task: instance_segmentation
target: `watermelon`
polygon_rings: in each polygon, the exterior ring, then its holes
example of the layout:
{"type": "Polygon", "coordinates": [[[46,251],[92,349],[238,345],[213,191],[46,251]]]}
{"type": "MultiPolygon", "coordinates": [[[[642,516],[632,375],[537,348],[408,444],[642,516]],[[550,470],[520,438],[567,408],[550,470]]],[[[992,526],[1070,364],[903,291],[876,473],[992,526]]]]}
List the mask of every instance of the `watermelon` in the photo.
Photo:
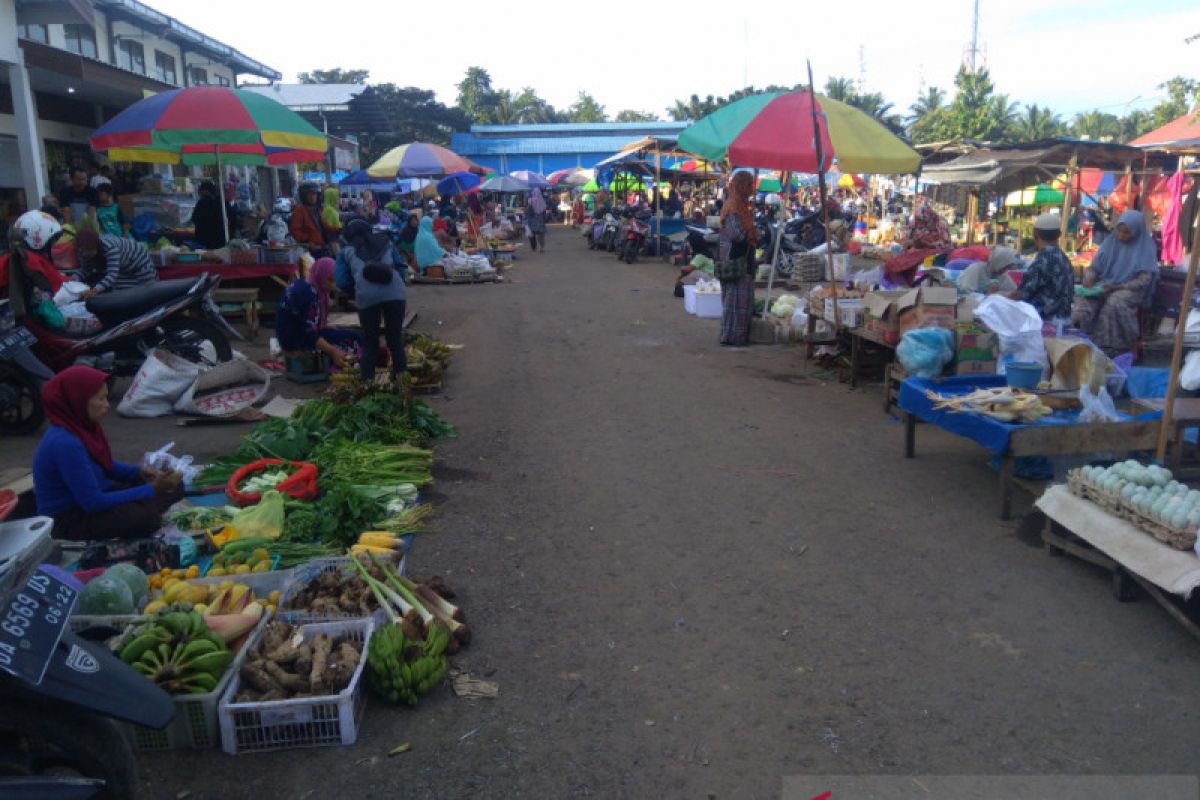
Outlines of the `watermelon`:
{"type": "Polygon", "coordinates": [[[108,576],[120,579],[130,587],[134,604],[139,605],[148,597],[149,589],[148,577],[136,566],[130,563],[118,563],[107,569],[102,576],[108,576]]]}
{"type": "Polygon", "coordinates": [[[134,610],[133,595],[128,585],[118,577],[109,576],[107,572],[84,585],[77,602],[76,613],[83,615],[123,615],[132,614],[134,610]]]}

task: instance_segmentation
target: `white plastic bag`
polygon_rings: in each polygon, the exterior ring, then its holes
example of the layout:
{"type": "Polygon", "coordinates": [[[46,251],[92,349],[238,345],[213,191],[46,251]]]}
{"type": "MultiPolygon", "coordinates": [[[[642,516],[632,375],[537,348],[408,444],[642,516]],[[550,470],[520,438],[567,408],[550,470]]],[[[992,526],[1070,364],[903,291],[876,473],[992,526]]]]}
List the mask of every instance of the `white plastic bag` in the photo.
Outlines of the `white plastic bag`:
{"type": "Polygon", "coordinates": [[[66,281],[54,295],[54,302],[61,310],[65,307],[79,302],[83,294],[88,291],[90,287],[85,283],[77,281],[66,281]]]}
{"type": "Polygon", "coordinates": [[[1004,374],[1007,363],[1012,361],[1033,362],[1048,366],[1048,359],[1041,333],[1043,324],[1041,317],[1033,306],[1021,301],[1014,301],[999,295],[990,295],[975,308],[975,316],[999,336],[999,361],[997,373],[1004,374]]]}
{"type": "Polygon", "coordinates": [[[1192,350],[1186,357],[1179,375],[1179,387],[1191,391],[1200,389],[1200,350],[1192,350]]]}
{"type": "Polygon", "coordinates": [[[189,455],[181,456],[175,456],[169,452],[174,446],[176,442],[171,442],[158,450],[145,453],[140,463],[142,467],[150,467],[164,472],[178,471],[185,485],[190,485],[201,470],[193,465],[193,457],[189,455]]]}
{"type": "Polygon", "coordinates": [[[116,409],[122,416],[138,418],[157,417],[172,413],[173,405],[194,381],[200,370],[199,366],[172,353],[155,349],[146,359],[116,409]]]}
{"type": "Polygon", "coordinates": [[[1114,403],[1105,386],[1101,387],[1098,393],[1092,393],[1090,386],[1085,385],[1080,389],[1079,398],[1084,407],[1079,416],[1079,422],[1114,422],[1120,419],[1116,411],[1114,403]]]}
{"type": "Polygon", "coordinates": [[[235,414],[251,406],[265,396],[269,388],[270,374],[260,366],[244,358],[240,358],[218,364],[198,375],[183,392],[173,406],[175,411],[206,416],[225,416],[235,414]]]}

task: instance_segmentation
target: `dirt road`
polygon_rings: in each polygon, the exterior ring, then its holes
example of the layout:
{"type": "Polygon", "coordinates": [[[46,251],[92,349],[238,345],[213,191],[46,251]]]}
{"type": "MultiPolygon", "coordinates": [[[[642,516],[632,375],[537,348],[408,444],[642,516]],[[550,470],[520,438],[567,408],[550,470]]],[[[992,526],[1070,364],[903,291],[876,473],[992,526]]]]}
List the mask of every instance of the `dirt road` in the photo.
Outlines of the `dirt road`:
{"type": "Polygon", "coordinates": [[[629,266],[587,251],[577,236],[555,227],[548,253],[524,257],[503,286],[415,287],[409,302],[422,313],[419,326],[464,345],[437,409],[460,428],[462,438],[439,447],[438,533],[421,536],[409,563],[412,572],[443,574],[459,591],[476,636],[459,665],[500,684],[499,700],[467,702],[441,689],[413,711],[370,702],[357,746],[229,758],[214,752],[146,756],[152,797],[228,797],[777,798],[784,776],[802,774],[1194,773],[1200,647],[1153,604],[1113,602],[1106,577],[1075,561],[1051,558],[993,515],[995,480],[980,449],[935,431],[922,431],[917,461],[902,459],[902,428],[880,413],[878,395],[812,379],[794,348],[719,349],[716,323],[687,316],[670,292],[671,270],[658,261],[629,266]],[[390,759],[385,753],[405,741],[413,751],[390,759]]]}

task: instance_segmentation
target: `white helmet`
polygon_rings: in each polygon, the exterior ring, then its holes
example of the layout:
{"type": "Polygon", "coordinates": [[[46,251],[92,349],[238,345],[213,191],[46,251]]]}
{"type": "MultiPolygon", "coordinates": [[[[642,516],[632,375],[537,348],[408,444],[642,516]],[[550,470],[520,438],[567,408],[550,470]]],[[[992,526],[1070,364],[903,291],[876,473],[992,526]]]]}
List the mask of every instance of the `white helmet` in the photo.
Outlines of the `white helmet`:
{"type": "Polygon", "coordinates": [[[39,210],[33,210],[20,215],[10,230],[9,237],[10,247],[19,243],[23,244],[28,250],[40,251],[48,249],[61,235],[63,230],[59,222],[52,216],[39,210]]]}
{"type": "Polygon", "coordinates": [[[286,215],[292,212],[292,202],[290,198],[284,197],[277,198],[273,206],[273,212],[286,215]]]}

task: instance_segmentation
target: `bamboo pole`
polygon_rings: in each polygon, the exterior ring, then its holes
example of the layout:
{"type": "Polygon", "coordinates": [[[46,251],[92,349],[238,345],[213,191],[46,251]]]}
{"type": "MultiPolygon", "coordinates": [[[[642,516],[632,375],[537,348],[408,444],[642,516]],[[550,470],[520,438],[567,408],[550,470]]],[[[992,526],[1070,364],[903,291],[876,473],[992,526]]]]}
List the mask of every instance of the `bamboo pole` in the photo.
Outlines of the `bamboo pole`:
{"type": "Polygon", "coordinates": [[[225,184],[220,157],[220,145],[214,146],[217,184],[221,206],[222,219],[224,235],[224,239],[227,245],[230,237],[227,204],[225,194],[225,184]]]}
{"type": "MultiPolygon", "coordinates": [[[[774,277],[779,255],[785,224],[785,205],[781,202],[778,215],[778,225],[772,245],[771,268],[768,279],[764,304],[764,319],[769,311],[774,277]]],[[[790,172],[784,170],[782,174],[785,184],[790,181],[790,172]]]]}
{"type": "Polygon", "coordinates": [[[806,62],[809,81],[810,105],[813,129],[814,145],[819,192],[819,199],[825,231],[827,263],[830,279],[834,316],[833,320],[835,335],[840,328],[840,313],[832,243],[830,236],[830,224],[827,199],[827,189],[825,181],[824,156],[822,150],[818,117],[816,109],[816,97],[810,60],[806,62]]]}
{"type": "Polygon", "coordinates": [[[1060,238],[1065,244],[1068,231],[1068,221],[1071,209],[1071,189],[1076,172],[1078,168],[1078,152],[1076,149],[1072,154],[1067,171],[1063,194],[1063,199],[1060,222],[1060,238]]]}
{"type": "MultiPolygon", "coordinates": [[[[1200,263],[1200,243],[1197,239],[1200,233],[1197,229],[1200,224],[1200,208],[1192,221],[1192,244],[1189,257],[1188,266],[1176,329],[1166,397],[1158,438],[1156,453],[1156,458],[1159,462],[1164,459],[1173,416],[1173,406],[1177,394],[1179,373],[1182,359],[1183,345],[1196,277],[1198,263],[1200,263]]],[[[1191,193],[1195,196],[1200,187],[1194,185],[1191,193]]],[[[1181,446],[1181,442],[1175,442],[1176,447],[1181,446]]]]}

